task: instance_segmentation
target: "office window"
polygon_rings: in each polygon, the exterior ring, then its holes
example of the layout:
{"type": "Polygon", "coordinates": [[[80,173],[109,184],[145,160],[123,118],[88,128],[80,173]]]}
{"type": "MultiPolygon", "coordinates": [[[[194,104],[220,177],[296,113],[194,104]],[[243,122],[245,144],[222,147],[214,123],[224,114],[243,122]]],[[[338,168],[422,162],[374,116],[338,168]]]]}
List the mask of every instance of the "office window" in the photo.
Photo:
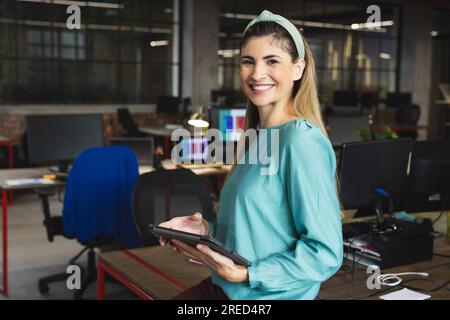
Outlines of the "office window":
{"type": "Polygon", "coordinates": [[[81,30],[69,30],[65,24],[69,16],[66,12],[67,6],[60,2],[1,0],[0,8],[0,104],[65,103],[155,103],[158,95],[178,95],[178,81],[172,78],[178,76],[179,64],[178,49],[179,27],[178,14],[179,0],[108,0],[108,6],[92,5],[86,6],[81,1],[81,30]]]}
{"type": "Polygon", "coordinates": [[[238,76],[240,63],[239,54],[239,44],[242,32],[249,21],[264,9],[268,9],[281,14],[291,19],[300,28],[309,44],[315,60],[320,99],[323,103],[332,102],[333,90],[377,91],[382,98],[389,91],[395,91],[397,85],[396,80],[398,65],[397,59],[399,12],[398,6],[373,3],[380,6],[382,20],[389,25],[379,30],[370,30],[362,26],[357,30],[350,26],[356,24],[360,25],[367,21],[368,15],[366,11],[368,3],[360,3],[353,1],[315,1],[311,0],[255,1],[222,0],[220,7],[220,32],[218,56],[218,75],[219,85],[224,89],[239,89],[240,85],[238,76]]]}

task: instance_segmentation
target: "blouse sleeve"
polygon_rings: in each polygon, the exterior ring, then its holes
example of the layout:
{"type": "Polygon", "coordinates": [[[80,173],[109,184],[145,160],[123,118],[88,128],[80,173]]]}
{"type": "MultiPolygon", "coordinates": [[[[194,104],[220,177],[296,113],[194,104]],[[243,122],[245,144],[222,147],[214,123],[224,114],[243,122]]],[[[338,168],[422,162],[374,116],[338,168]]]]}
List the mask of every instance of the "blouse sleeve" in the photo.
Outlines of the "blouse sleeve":
{"type": "Polygon", "coordinates": [[[296,134],[291,140],[286,148],[286,157],[284,179],[289,205],[293,218],[297,239],[289,250],[275,254],[267,258],[255,262],[248,269],[250,287],[270,291],[283,291],[298,287],[304,282],[323,282],[333,275],[341,267],[343,256],[342,227],[340,216],[340,208],[335,185],[335,155],[327,139],[315,128],[296,134]]]}

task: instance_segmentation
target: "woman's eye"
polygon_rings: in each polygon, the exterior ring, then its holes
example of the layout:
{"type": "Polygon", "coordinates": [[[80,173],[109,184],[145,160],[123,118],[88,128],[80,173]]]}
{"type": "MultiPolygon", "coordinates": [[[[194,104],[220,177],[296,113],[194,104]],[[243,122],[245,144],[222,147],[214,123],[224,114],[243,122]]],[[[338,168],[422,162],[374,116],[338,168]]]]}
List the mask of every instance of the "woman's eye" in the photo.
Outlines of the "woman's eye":
{"type": "Polygon", "coordinates": [[[278,63],[278,61],[276,60],[270,59],[272,60],[268,60],[268,64],[271,65],[278,63]]]}
{"type": "Polygon", "coordinates": [[[249,60],[243,60],[242,63],[244,65],[249,65],[253,63],[249,60]]]}

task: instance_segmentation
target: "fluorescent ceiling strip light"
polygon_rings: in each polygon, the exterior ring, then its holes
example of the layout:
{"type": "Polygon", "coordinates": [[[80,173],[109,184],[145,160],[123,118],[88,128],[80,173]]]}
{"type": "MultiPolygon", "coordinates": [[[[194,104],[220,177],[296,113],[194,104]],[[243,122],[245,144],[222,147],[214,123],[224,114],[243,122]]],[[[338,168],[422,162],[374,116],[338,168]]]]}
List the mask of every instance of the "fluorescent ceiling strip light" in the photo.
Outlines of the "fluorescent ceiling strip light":
{"type": "Polygon", "coordinates": [[[390,20],[386,20],[386,21],[375,22],[367,23],[355,23],[351,25],[351,28],[354,29],[364,29],[366,28],[371,29],[385,27],[394,25],[394,21],[390,20]]]}
{"type": "MultiPolygon", "coordinates": [[[[352,24],[351,26],[344,24],[309,21],[290,19],[292,23],[298,26],[302,26],[306,27],[317,28],[336,29],[341,30],[352,30],[357,31],[360,29],[366,28],[361,24],[352,24]],[[351,27],[355,25],[361,26],[361,28],[357,28],[351,27]]],[[[257,17],[256,15],[244,14],[222,13],[221,12],[220,16],[226,18],[238,19],[247,20],[251,20],[257,17]]],[[[377,32],[381,33],[385,33],[387,30],[383,28],[375,29],[377,25],[376,23],[373,29],[364,30],[359,30],[361,31],[377,32]]],[[[391,20],[387,21],[382,21],[380,26],[390,26],[395,23],[391,20]]]]}
{"type": "Polygon", "coordinates": [[[17,0],[22,2],[41,3],[45,4],[70,5],[76,5],[82,7],[95,7],[99,8],[116,9],[123,9],[124,5],[122,4],[108,3],[92,1],[80,1],[60,0],[17,0]]]}
{"type": "Polygon", "coordinates": [[[155,41],[151,41],[150,44],[151,47],[165,46],[169,45],[169,41],[167,40],[159,40],[155,41]]]}
{"type": "MultiPolygon", "coordinates": [[[[94,30],[117,31],[129,31],[150,33],[165,34],[171,34],[173,30],[166,28],[152,28],[142,27],[120,26],[108,25],[86,24],[82,24],[81,27],[85,30],[94,30]]],[[[66,23],[57,22],[53,23],[47,21],[29,20],[17,20],[17,24],[20,25],[34,26],[43,27],[55,27],[60,28],[67,29],[66,23]]],[[[15,24],[15,20],[10,18],[0,18],[0,23],[4,23],[15,24]]]]}

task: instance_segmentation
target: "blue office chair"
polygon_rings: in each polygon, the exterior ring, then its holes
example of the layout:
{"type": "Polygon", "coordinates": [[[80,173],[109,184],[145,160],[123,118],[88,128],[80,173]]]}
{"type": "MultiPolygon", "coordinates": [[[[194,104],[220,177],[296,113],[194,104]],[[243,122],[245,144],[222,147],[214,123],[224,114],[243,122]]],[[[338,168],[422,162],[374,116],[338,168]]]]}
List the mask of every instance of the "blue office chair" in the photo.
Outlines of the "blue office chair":
{"type": "MultiPolygon", "coordinates": [[[[48,239],[53,242],[53,236],[60,235],[70,239],[76,239],[85,247],[82,251],[70,260],[70,264],[75,264],[77,259],[88,249],[88,267],[83,276],[80,290],[75,290],[74,299],[80,298],[90,283],[96,280],[95,252],[93,248],[104,246],[118,240],[122,247],[133,248],[140,246],[139,236],[133,221],[131,210],[131,196],[133,185],[138,175],[138,164],[135,154],[127,147],[104,147],[88,149],[81,153],[74,162],[67,179],[62,217],[55,217],[50,214],[48,198],[52,192],[41,191],[39,194],[42,200],[48,239]]],[[[49,292],[48,283],[64,280],[69,276],[66,272],[56,275],[50,276],[39,280],[39,289],[42,294],[49,292]]]]}

